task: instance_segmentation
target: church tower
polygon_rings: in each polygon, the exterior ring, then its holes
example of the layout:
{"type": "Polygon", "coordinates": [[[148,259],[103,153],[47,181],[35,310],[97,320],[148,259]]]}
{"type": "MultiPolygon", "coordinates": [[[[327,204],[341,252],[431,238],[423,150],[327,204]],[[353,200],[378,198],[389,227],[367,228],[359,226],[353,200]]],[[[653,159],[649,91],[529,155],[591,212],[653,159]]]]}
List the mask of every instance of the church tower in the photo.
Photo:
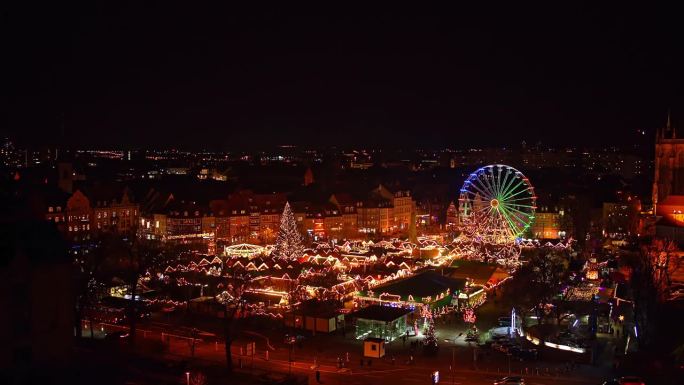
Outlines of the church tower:
{"type": "Polygon", "coordinates": [[[671,196],[684,196],[684,139],[677,138],[676,129],[672,125],[670,112],[669,111],[665,127],[656,131],[655,156],[655,174],[652,192],[653,205],[658,213],[658,205],[664,203],[667,198],[671,196]]]}

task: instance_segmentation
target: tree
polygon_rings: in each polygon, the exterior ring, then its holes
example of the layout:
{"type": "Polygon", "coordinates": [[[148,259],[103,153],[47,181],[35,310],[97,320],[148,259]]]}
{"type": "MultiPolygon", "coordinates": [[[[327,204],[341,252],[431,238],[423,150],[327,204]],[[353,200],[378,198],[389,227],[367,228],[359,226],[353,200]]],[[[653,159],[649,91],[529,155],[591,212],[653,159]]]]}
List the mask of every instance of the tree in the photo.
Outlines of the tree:
{"type": "Polygon", "coordinates": [[[651,245],[643,246],[640,252],[632,262],[633,267],[632,286],[634,301],[634,317],[638,332],[637,339],[642,347],[648,346],[652,341],[652,336],[655,331],[657,318],[661,316],[662,302],[664,298],[665,290],[670,284],[670,261],[676,248],[673,242],[655,239],[651,245]]]}
{"type": "Polygon", "coordinates": [[[425,337],[423,343],[424,347],[424,351],[428,354],[432,354],[436,353],[438,348],[438,344],[436,336],[433,317],[428,317],[428,329],[425,337]]]}
{"type": "MultiPolygon", "coordinates": [[[[78,337],[82,337],[82,325],[84,314],[84,310],[94,305],[97,300],[99,290],[102,285],[98,279],[98,275],[102,266],[116,244],[116,239],[109,233],[105,233],[94,240],[93,247],[81,249],[89,251],[75,260],[75,273],[74,277],[75,281],[76,307],[76,315],[75,319],[76,329],[76,333],[78,337]]],[[[94,338],[94,334],[92,316],[88,316],[91,338],[94,338]]]]}
{"type": "Polygon", "coordinates": [[[280,228],[276,241],[273,253],[276,256],[294,259],[301,257],[303,254],[304,249],[301,236],[298,229],[295,219],[290,207],[289,202],[287,202],[281,215],[280,228]]]}
{"type": "Polygon", "coordinates": [[[135,344],[136,329],[138,316],[137,289],[140,279],[147,270],[155,263],[163,259],[163,250],[159,241],[146,240],[138,238],[131,240],[124,238],[121,240],[128,245],[127,249],[128,253],[127,282],[131,298],[129,302],[128,314],[129,320],[129,340],[131,345],[135,344]]]}
{"type": "Polygon", "coordinates": [[[231,349],[232,343],[237,332],[238,324],[238,319],[245,316],[245,310],[246,302],[242,298],[246,286],[243,280],[235,285],[230,284],[226,288],[226,290],[216,296],[216,301],[223,305],[224,317],[224,338],[226,359],[226,363],[228,372],[232,372],[233,368],[231,349]]]}

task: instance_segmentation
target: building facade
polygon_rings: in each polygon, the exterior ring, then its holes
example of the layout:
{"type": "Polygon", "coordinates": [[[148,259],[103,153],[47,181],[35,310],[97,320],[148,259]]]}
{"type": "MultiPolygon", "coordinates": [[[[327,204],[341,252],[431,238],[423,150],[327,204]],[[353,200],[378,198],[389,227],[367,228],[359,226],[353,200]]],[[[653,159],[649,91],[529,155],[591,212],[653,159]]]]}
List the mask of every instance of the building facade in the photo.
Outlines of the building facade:
{"type": "Polygon", "coordinates": [[[684,226],[684,221],[679,221],[674,217],[683,211],[684,207],[678,204],[684,199],[684,139],[677,138],[676,130],[671,124],[670,116],[668,115],[666,126],[662,129],[657,130],[656,138],[655,151],[654,180],[652,190],[652,199],[656,215],[666,218],[672,224],[680,226],[684,226]]]}

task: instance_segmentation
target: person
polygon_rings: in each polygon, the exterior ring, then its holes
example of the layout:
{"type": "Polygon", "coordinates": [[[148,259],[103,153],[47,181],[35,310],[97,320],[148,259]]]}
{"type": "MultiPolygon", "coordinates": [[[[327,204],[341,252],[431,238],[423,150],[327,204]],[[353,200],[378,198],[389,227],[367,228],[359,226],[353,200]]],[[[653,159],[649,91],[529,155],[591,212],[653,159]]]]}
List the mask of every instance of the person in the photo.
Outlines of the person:
{"type": "Polygon", "coordinates": [[[349,352],[346,352],[346,362],[349,363],[350,361],[350,357],[349,352]]]}
{"type": "Polygon", "coordinates": [[[318,370],[316,370],[316,379],[317,383],[321,383],[320,378],[320,371],[318,370]]]}

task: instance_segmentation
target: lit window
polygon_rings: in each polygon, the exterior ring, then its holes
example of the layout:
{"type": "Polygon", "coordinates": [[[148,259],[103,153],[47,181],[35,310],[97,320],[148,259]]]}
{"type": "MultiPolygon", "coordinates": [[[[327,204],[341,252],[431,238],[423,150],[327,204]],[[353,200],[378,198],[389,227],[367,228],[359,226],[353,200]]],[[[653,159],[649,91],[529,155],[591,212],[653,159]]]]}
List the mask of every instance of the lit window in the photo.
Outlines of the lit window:
{"type": "Polygon", "coordinates": [[[53,207],[51,206],[49,207],[48,208],[48,212],[52,213],[53,211],[53,207]]]}

